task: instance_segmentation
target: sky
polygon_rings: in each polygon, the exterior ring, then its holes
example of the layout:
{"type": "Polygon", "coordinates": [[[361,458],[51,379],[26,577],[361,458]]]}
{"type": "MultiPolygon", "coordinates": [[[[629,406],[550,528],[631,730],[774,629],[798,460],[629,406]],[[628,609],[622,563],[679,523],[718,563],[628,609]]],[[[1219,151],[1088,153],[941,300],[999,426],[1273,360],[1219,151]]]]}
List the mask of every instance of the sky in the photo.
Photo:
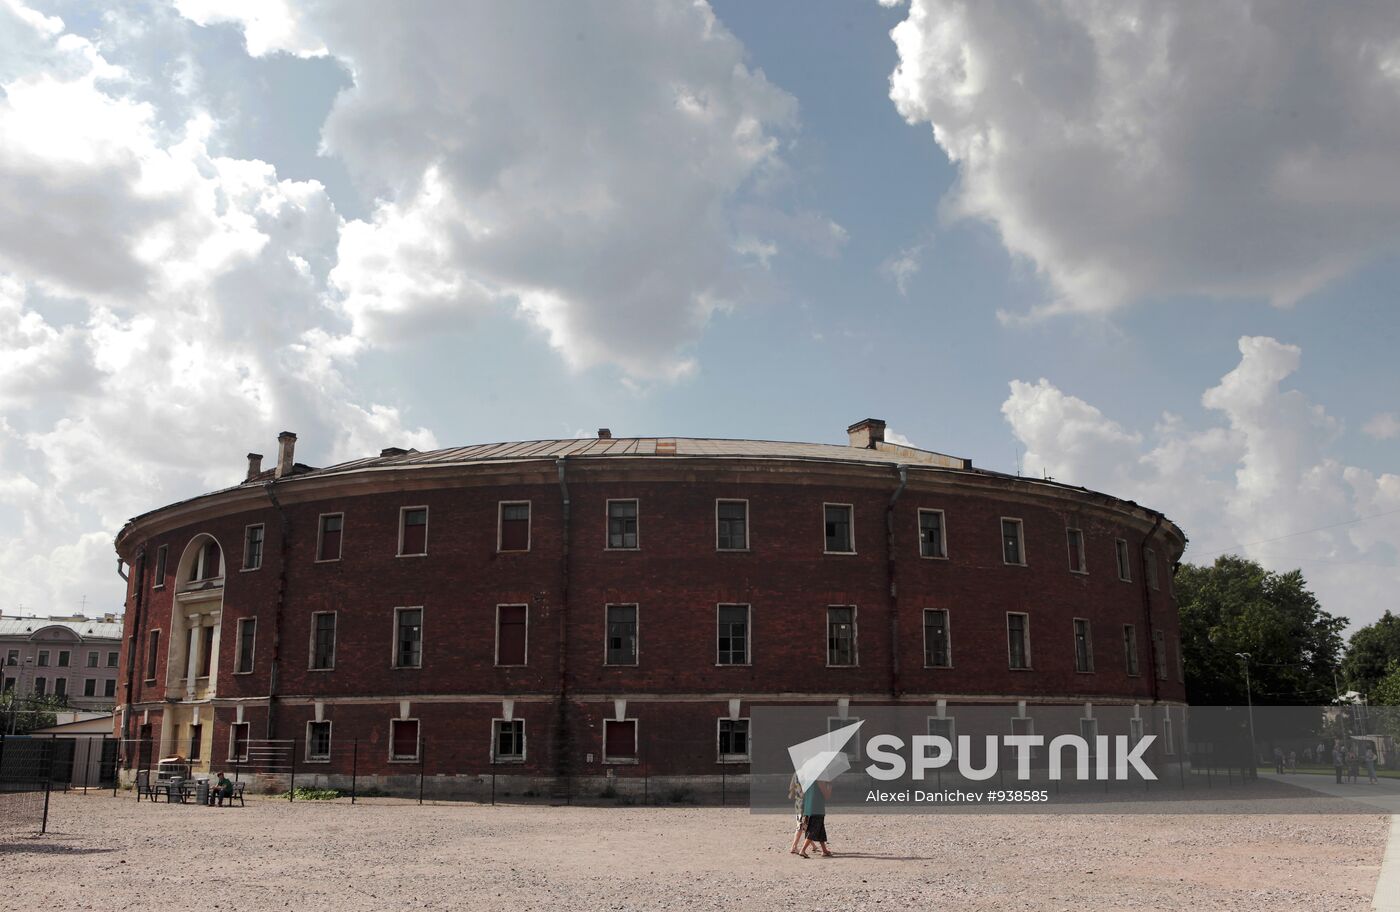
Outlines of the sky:
{"type": "Polygon", "coordinates": [[[274,455],[279,430],[298,432],[298,460],[319,466],[381,450],[583,435],[704,436],[843,442],[847,424],[872,415],[912,444],[1127,497],[1164,511],[1189,534],[1188,561],[1239,552],[1279,571],[1300,567],[1328,610],[1361,625],[1400,605],[1400,314],[1400,19],[1388,3],[1022,4],[994,0],[410,3],[187,0],[101,4],[0,0],[0,612],[119,611],[123,592],[111,539],[131,515],[241,480],[249,450],[274,455]]]}

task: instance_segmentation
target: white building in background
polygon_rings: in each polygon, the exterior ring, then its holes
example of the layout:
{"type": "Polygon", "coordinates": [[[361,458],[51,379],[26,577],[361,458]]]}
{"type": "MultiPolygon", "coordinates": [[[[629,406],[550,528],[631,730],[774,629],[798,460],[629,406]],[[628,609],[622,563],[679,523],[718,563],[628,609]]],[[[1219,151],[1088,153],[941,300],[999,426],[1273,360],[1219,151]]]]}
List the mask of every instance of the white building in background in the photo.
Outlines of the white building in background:
{"type": "Polygon", "coordinates": [[[81,709],[110,710],[116,701],[121,635],[121,616],[108,613],[97,619],[79,615],[53,617],[0,616],[0,688],[23,696],[33,693],[64,696],[70,706],[81,709]]]}

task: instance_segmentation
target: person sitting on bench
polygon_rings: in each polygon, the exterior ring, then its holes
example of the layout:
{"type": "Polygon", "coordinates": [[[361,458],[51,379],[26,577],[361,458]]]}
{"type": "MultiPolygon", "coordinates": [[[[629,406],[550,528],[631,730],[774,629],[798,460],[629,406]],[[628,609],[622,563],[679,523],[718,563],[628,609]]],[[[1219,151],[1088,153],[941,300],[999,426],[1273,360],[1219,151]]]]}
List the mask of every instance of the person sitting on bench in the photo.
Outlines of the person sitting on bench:
{"type": "Polygon", "coordinates": [[[226,773],[221,772],[218,777],[215,787],[212,791],[215,802],[218,806],[222,806],[226,798],[230,806],[232,806],[232,800],[234,792],[234,785],[227,777],[226,773]]]}

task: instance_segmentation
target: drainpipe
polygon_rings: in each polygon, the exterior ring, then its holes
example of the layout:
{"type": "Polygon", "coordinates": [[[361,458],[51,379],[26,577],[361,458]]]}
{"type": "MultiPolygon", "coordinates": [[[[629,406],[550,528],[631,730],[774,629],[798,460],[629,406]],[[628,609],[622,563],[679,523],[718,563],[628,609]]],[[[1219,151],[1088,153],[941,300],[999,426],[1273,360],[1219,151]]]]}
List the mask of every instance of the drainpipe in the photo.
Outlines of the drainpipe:
{"type": "Polygon", "coordinates": [[[279,682],[279,666],[282,618],[285,599],[288,559],[290,547],[290,524],[286,513],[275,492],[276,478],[265,483],[265,490],[279,517],[279,568],[272,627],[273,633],[272,655],[270,665],[268,689],[268,706],[265,737],[272,740],[275,730],[275,703],[279,682]]]}
{"type": "Polygon", "coordinates": [[[571,499],[566,477],[566,457],[558,457],[556,463],[562,505],[560,601],[559,613],[558,684],[557,710],[554,741],[556,786],[567,787],[571,768],[571,738],[568,705],[568,632],[570,568],[571,499]]]}
{"type": "Polygon", "coordinates": [[[1152,620],[1151,597],[1147,567],[1147,549],[1163,520],[1163,514],[1154,511],[1155,515],[1154,524],[1140,547],[1143,603],[1148,641],[1148,649],[1152,699],[1155,704],[1160,698],[1160,688],[1157,661],[1155,633],[1152,620]]]}
{"type": "Polygon", "coordinates": [[[890,691],[892,697],[898,698],[901,692],[900,681],[899,622],[896,562],[894,510],[896,502],[903,492],[907,484],[907,465],[901,464],[897,467],[899,479],[899,483],[892,495],[887,506],[886,516],[887,534],[887,577],[889,589],[890,629],[890,691]]]}
{"type": "Polygon", "coordinates": [[[130,725],[137,653],[141,651],[141,628],[143,617],[145,582],[146,550],[144,543],[138,551],[132,574],[135,580],[135,591],[132,608],[133,615],[131,636],[128,643],[126,697],[123,713],[122,746],[130,742],[130,725]]]}

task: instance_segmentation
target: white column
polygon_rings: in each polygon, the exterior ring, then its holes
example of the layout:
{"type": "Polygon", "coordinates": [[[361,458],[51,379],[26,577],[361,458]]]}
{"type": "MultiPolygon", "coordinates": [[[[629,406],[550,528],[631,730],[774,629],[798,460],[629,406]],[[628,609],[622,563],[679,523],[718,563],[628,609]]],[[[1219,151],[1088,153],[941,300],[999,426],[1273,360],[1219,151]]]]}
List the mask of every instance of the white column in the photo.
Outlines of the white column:
{"type": "Polygon", "coordinates": [[[186,684],[187,699],[193,700],[197,674],[200,639],[200,628],[198,615],[188,616],[189,628],[189,637],[186,684]]]}

